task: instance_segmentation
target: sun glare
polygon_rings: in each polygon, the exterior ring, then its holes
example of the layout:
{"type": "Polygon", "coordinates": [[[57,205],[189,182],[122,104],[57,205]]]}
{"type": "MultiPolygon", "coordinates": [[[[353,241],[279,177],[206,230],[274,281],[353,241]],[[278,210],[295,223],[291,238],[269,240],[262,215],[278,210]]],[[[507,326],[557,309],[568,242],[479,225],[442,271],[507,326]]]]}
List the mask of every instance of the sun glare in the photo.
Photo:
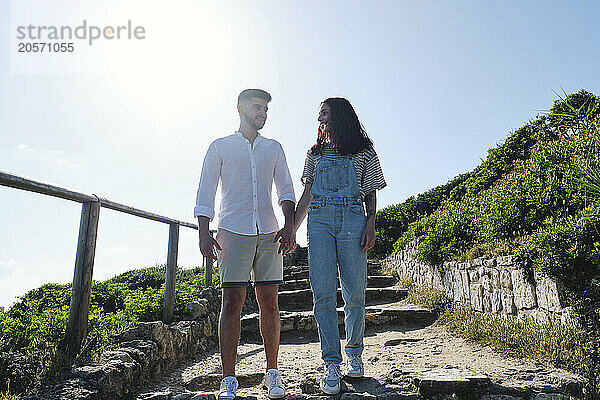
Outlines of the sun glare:
{"type": "Polygon", "coordinates": [[[212,94],[217,92],[229,75],[232,62],[231,40],[227,33],[226,25],[221,17],[211,8],[209,3],[193,1],[185,1],[170,3],[166,7],[164,2],[144,1],[143,3],[133,2],[124,2],[114,10],[116,20],[128,19],[132,14],[137,16],[136,24],[144,26],[146,33],[146,39],[134,43],[123,41],[105,46],[105,68],[109,75],[110,83],[120,95],[129,99],[135,107],[139,107],[159,118],[169,118],[182,112],[202,109],[212,94]],[[140,9],[145,10],[140,15],[140,9]]]}

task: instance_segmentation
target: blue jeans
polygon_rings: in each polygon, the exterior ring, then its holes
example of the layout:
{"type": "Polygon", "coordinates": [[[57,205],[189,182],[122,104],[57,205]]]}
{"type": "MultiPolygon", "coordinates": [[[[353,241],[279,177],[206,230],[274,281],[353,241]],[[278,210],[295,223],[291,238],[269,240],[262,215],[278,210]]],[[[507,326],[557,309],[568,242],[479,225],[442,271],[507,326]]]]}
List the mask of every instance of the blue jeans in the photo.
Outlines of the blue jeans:
{"type": "Polygon", "coordinates": [[[323,361],[341,363],[342,359],[336,307],[337,299],[337,272],[338,264],[344,303],[346,339],[345,353],[349,356],[361,355],[364,347],[363,340],[365,321],[365,294],[367,278],[367,253],[363,252],[360,242],[366,223],[364,212],[361,204],[339,205],[335,204],[311,205],[308,212],[308,230],[310,283],[313,291],[314,303],[314,314],[317,321],[323,361]]]}

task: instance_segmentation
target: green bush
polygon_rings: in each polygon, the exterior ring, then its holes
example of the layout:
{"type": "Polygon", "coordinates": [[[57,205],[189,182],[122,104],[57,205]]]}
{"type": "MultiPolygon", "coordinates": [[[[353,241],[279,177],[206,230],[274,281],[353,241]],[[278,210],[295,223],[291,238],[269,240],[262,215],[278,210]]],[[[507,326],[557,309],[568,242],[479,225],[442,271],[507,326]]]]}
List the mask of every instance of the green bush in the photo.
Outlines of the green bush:
{"type": "Polygon", "coordinates": [[[522,352],[516,355],[535,355],[538,351],[559,366],[566,366],[587,376],[592,387],[597,387],[599,365],[598,346],[600,334],[600,172],[600,99],[584,91],[557,100],[547,116],[541,117],[515,132],[500,146],[490,151],[487,158],[431,213],[412,222],[395,243],[394,250],[403,250],[412,240],[417,240],[416,259],[439,266],[445,261],[469,254],[490,255],[481,252],[499,248],[515,254],[529,276],[535,271],[559,280],[566,290],[568,304],[573,306],[583,331],[576,335],[568,332],[564,338],[554,325],[540,326],[530,321],[482,320],[483,316],[465,311],[457,312],[464,322],[455,326],[456,330],[473,339],[493,340],[501,348],[517,348],[522,352]],[[548,348],[539,347],[540,335],[549,337],[548,348]],[[483,324],[492,331],[487,332],[478,324],[483,324]],[[569,342],[577,349],[570,352],[569,342]]]}
{"type": "Polygon", "coordinates": [[[434,188],[424,193],[409,198],[403,203],[389,206],[377,212],[375,227],[375,233],[376,239],[375,246],[369,252],[369,257],[384,258],[393,251],[393,245],[397,240],[408,228],[411,223],[419,219],[432,213],[451,193],[454,189],[468,179],[469,174],[462,174],[445,184],[434,188]]]}
{"type": "MultiPolygon", "coordinates": [[[[59,349],[64,336],[68,320],[71,291],[71,284],[46,284],[25,294],[19,301],[8,309],[0,311],[0,393],[8,391],[10,381],[10,393],[17,394],[29,391],[44,378],[59,372],[61,368],[68,367],[71,361],[64,356],[59,349]]],[[[97,358],[101,353],[114,347],[113,335],[142,321],[161,320],[164,294],[165,265],[126,272],[103,282],[94,281],[92,285],[88,326],[88,334],[77,357],[80,362],[97,358]]],[[[176,277],[176,290],[174,310],[174,319],[179,320],[185,318],[185,304],[192,300],[197,300],[204,287],[204,268],[194,268],[189,270],[178,269],[176,277]]],[[[218,269],[213,274],[213,285],[218,285],[218,269]]]]}
{"type": "Polygon", "coordinates": [[[570,210],[575,212],[582,207],[581,200],[587,197],[567,198],[582,188],[579,179],[584,172],[597,169],[598,163],[590,162],[590,153],[598,152],[597,122],[600,111],[600,103],[596,97],[584,90],[555,102],[548,115],[539,117],[514,132],[505,141],[489,151],[485,160],[471,172],[461,175],[445,185],[441,185],[403,203],[390,206],[378,212],[376,223],[376,243],[371,255],[382,258],[406,245],[408,241],[417,237],[421,238],[420,253],[425,261],[438,263],[472,246],[515,238],[536,228],[542,220],[553,212],[570,210]],[[578,160],[568,160],[573,155],[577,155],[578,160]],[[576,204],[568,204],[569,199],[576,204]],[[470,213],[476,213],[471,219],[470,213]]]}
{"type": "Polygon", "coordinates": [[[504,174],[489,187],[476,193],[467,192],[462,199],[455,201],[450,198],[431,214],[411,224],[409,228],[394,245],[396,250],[402,249],[410,241],[418,237],[419,243],[416,256],[427,263],[439,264],[466,248],[479,244],[517,238],[529,234],[544,225],[546,219],[556,219],[562,216],[573,215],[583,209],[588,201],[586,197],[582,179],[587,168],[600,168],[600,163],[589,158],[590,150],[589,131],[579,130],[563,136],[559,139],[545,142],[539,141],[531,147],[529,158],[514,162],[510,172],[504,174]]]}

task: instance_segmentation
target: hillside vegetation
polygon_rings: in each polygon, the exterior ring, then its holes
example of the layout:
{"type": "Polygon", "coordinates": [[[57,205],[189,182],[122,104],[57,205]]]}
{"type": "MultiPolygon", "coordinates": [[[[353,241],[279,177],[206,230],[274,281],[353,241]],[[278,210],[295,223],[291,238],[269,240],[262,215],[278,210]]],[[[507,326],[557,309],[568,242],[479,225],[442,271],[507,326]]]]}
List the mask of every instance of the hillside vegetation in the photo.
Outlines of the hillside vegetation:
{"type": "MultiPolygon", "coordinates": [[[[43,379],[52,377],[52,373],[59,373],[63,367],[68,367],[71,361],[61,355],[59,348],[64,335],[68,319],[71,293],[71,285],[50,283],[28,292],[15,304],[7,310],[0,313],[0,393],[22,393],[30,391],[43,379]]],[[[142,269],[129,271],[105,281],[94,281],[92,286],[88,330],[88,335],[76,362],[84,362],[94,359],[104,351],[114,347],[112,336],[142,321],[152,321],[161,320],[164,295],[165,265],[142,269]]],[[[176,279],[176,293],[174,311],[175,320],[185,319],[185,303],[197,299],[204,286],[204,268],[195,268],[186,270],[178,269],[176,279]]],[[[218,284],[218,271],[214,272],[213,283],[218,284]]]]}
{"type": "Polygon", "coordinates": [[[376,229],[377,243],[375,254],[380,257],[402,249],[412,240],[418,240],[416,257],[425,262],[438,265],[446,260],[505,252],[517,252],[530,267],[563,280],[576,290],[585,289],[599,275],[600,253],[600,236],[597,229],[600,219],[597,183],[598,178],[600,139],[599,126],[600,100],[584,90],[556,101],[547,115],[540,116],[508,136],[504,142],[489,151],[486,159],[472,171],[397,205],[379,211],[376,229]]]}
{"type": "Polygon", "coordinates": [[[397,205],[384,208],[377,214],[375,255],[382,258],[393,252],[403,250],[409,242],[417,241],[416,259],[443,268],[443,262],[454,259],[466,260],[481,256],[493,256],[501,254],[515,254],[525,273],[531,276],[534,270],[559,280],[566,290],[569,302],[586,332],[585,352],[588,364],[593,366],[591,380],[597,382],[597,369],[600,365],[600,190],[600,98],[584,90],[558,99],[547,113],[531,121],[510,135],[499,145],[489,150],[486,159],[472,171],[397,205]]]}

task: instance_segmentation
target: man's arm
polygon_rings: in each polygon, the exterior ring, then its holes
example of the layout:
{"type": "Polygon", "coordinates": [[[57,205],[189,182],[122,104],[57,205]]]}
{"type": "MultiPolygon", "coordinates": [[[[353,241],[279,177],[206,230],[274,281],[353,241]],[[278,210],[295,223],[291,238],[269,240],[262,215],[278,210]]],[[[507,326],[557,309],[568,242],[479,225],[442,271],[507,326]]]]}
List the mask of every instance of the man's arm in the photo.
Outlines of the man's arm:
{"type": "Polygon", "coordinates": [[[209,147],[204,159],[200,181],[197,194],[196,205],[194,211],[194,215],[198,218],[199,234],[199,247],[203,256],[216,259],[214,248],[221,250],[221,248],[214,238],[210,235],[209,228],[209,222],[214,218],[214,204],[216,191],[220,175],[221,165],[221,160],[213,142],[209,147]]]}
{"type": "Polygon", "coordinates": [[[296,232],[294,224],[294,213],[295,203],[289,200],[285,200],[281,203],[281,207],[285,218],[285,222],[284,227],[277,232],[273,241],[274,243],[279,240],[280,246],[277,252],[282,252],[285,254],[289,252],[294,250],[296,246],[296,240],[295,236],[296,232]]]}
{"type": "Polygon", "coordinates": [[[209,147],[205,156],[197,192],[196,205],[194,209],[194,217],[205,216],[212,220],[215,213],[214,209],[216,192],[221,172],[222,161],[214,142],[209,147]]]}
{"type": "Polygon", "coordinates": [[[376,208],[376,191],[374,190],[365,196],[364,200],[366,208],[367,217],[367,221],[366,226],[361,239],[361,244],[363,247],[362,251],[366,251],[370,249],[374,246],[375,242],[375,234],[374,230],[375,226],[376,208]]]}
{"type": "Polygon", "coordinates": [[[295,197],[293,184],[283,149],[279,144],[279,149],[275,165],[274,176],[274,181],[278,196],[278,201],[282,209],[285,219],[284,227],[278,231],[273,242],[279,240],[280,246],[278,251],[285,253],[292,251],[296,246],[295,238],[294,219],[295,197]]]}

